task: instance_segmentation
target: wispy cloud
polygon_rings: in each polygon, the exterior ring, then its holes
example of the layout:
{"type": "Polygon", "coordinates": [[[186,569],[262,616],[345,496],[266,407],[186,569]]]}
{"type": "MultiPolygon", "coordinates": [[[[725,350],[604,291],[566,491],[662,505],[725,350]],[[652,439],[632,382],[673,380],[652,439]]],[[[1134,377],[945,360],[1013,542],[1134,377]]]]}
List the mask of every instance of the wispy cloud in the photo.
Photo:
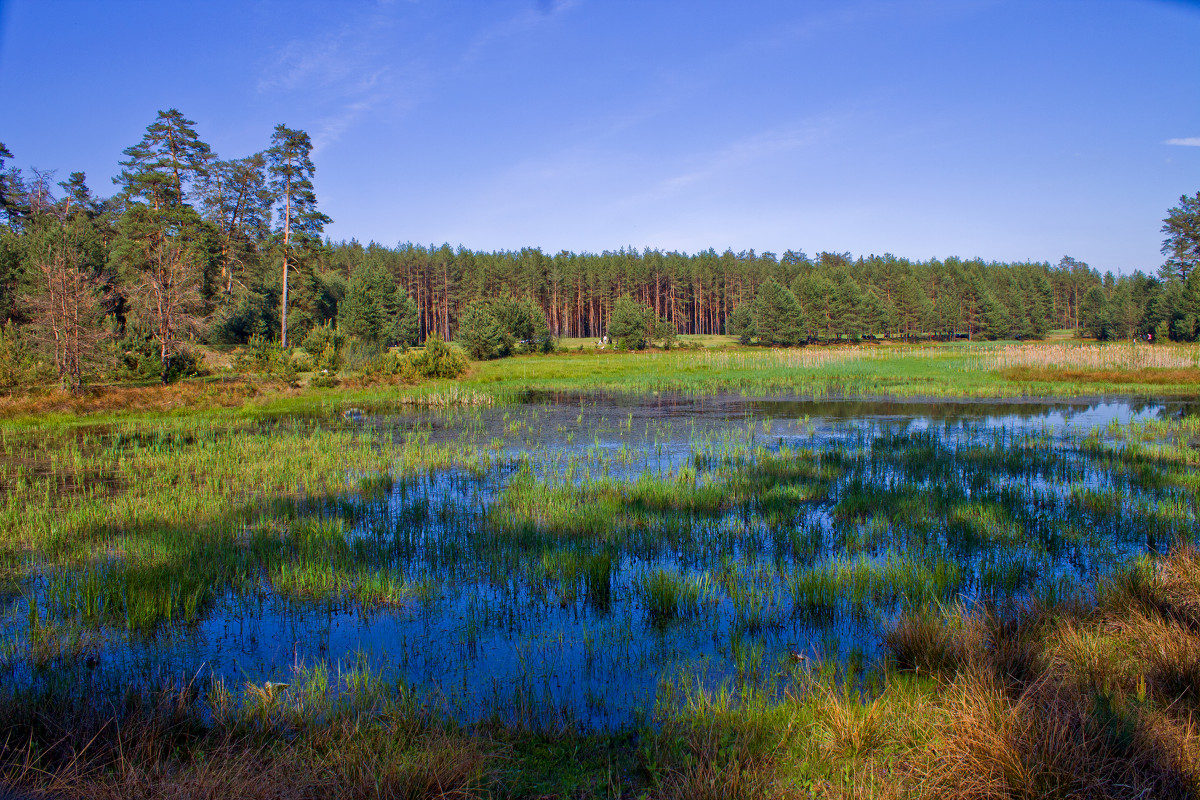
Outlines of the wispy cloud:
{"type": "Polygon", "coordinates": [[[660,181],[656,187],[663,194],[669,194],[709,180],[719,174],[751,163],[758,162],[813,143],[821,133],[821,126],[803,125],[770,129],[751,136],[738,139],[714,151],[695,156],[690,169],[660,181]]]}
{"type": "Polygon", "coordinates": [[[397,19],[397,13],[390,9],[388,0],[382,0],[368,12],[357,15],[339,27],[313,37],[288,42],[275,53],[260,74],[257,88],[260,93],[304,94],[307,107],[319,114],[312,132],[314,151],[318,151],[332,143],[374,109],[388,101],[394,101],[399,90],[391,58],[393,49],[389,46],[397,19]]]}
{"type": "Polygon", "coordinates": [[[536,0],[532,7],[485,29],[475,36],[464,52],[461,60],[463,64],[469,64],[480,58],[493,43],[527,33],[554,16],[567,11],[579,5],[582,0],[536,0]]]}
{"type": "Polygon", "coordinates": [[[536,0],[535,5],[537,12],[543,15],[550,15],[569,8],[578,5],[578,0],[536,0]]]}
{"type": "Polygon", "coordinates": [[[1200,147],[1200,137],[1186,137],[1182,138],[1172,138],[1164,141],[1164,144],[1180,146],[1189,146],[1200,147]]]}
{"type": "Polygon", "coordinates": [[[361,100],[347,104],[336,113],[332,115],[321,119],[319,126],[312,136],[314,152],[319,152],[327,145],[337,140],[340,136],[360,119],[375,107],[378,98],[366,98],[361,100]]]}
{"type": "Polygon", "coordinates": [[[374,82],[378,77],[369,70],[364,77],[363,64],[380,54],[381,40],[393,24],[393,18],[382,11],[377,11],[366,17],[350,21],[339,28],[316,37],[290,41],[277,51],[260,76],[258,84],[259,91],[338,88],[345,92],[359,90],[374,82]]]}
{"type": "MultiPolygon", "coordinates": [[[[257,89],[260,93],[303,96],[303,103],[309,110],[314,152],[336,142],[343,134],[378,114],[408,107],[444,73],[443,65],[423,51],[424,42],[415,42],[408,24],[418,7],[414,0],[377,0],[369,9],[354,15],[340,26],[289,42],[272,54],[260,73],[257,89]],[[416,45],[400,52],[397,41],[407,41],[416,45]]],[[[461,51],[457,63],[460,70],[485,56],[487,51],[514,37],[524,36],[581,3],[583,0],[529,0],[517,13],[488,25],[484,22],[461,51]]]]}
{"type": "MultiPolygon", "coordinates": [[[[865,26],[895,20],[910,22],[914,20],[939,21],[952,18],[972,15],[1002,3],[1004,0],[844,0],[840,3],[810,4],[816,8],[800,15],[796,21],[780,25],[763,32],[761,36],[748,39],[742,43],[740,49],[759,51],[765,47],[794,47],[800,42],[817,40],[840,35],[849,35],[865,26]]],[[[797,3],[796,8],[804,8],[803,4],[797,3]]]]}

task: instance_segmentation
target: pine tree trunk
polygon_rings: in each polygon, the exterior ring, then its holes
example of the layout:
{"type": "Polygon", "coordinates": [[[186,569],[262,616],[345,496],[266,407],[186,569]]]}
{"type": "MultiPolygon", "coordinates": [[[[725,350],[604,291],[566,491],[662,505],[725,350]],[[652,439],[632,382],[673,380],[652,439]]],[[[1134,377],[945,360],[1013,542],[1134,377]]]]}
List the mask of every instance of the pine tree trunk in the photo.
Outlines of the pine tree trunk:
{"type": "Polygon", "coordinates": [[[283,260],[282,271],[282,303],[281,326],[281,347],[287,349],[288,283],[289,262],[288,257],[290,245],[290,225],[291,221],[290,212],[290,176],[286,186],[284,226],[283,260]]]}

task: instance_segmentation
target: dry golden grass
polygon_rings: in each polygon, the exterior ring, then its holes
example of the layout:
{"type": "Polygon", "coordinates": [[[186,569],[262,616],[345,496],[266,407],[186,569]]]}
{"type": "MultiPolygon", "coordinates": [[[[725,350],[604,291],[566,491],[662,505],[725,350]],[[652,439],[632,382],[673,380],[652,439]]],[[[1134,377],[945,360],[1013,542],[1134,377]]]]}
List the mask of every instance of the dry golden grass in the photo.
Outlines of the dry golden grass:
{"type": "MultiPolygon", "coordinates": [[[[0,417],[32,416],[52,413],[89,414],[105,412],[167,412],[181,408],[198,409],[241,406],[248,399],[261,395],[265,386],[242,378],[212,382],[182,382],[166,385],[134,386],[94,386],[78,397],[60,389],[39,390],[15,393],[0,397],[0,417]]],[[[287,392],[282,387],[275,387],[273,392],[287,392]]]]}
{"type": "Polygon", "coordinates": [[[1022,368],[1060,371],[1065,370],[1122,372],[1140,370],[1195,370],[1200,364],[1200,348],[1195,345],[1142,344],[1069,344],[1030,343],[1008,345],[980,350],[976,356],[984,368],[999,370],[1022,368]]]}
{"type": "Polygon", "coordinates": [[[110,765],[110,769],[98,768],[86,759],[63,767],[53,774],[36,777],[17,775],[10,785],[19,787],[23,797],[100,800],[116,800],[126,798],[209,800],[217,798],[244,798],[248,800],[316,800],[329,797],[328,788],[308,770],[276,761],[263,759],[260,753],[245,748],[224,747],[213,750],[205,760],[183,766],[160,763],[134,765],[128,762],[110,765]]]}
{"type": "Polygon", "coordinates": [[[764,348],[752,350],[718,351],[705,351],[698,357],[705,367],[714,370],[788,368],[812,368],[876,357],[879,352],[878,348],[859,346],[810,346],[801,348],[764,348]]]}
{"type": "Polygon", "coordinates": [[[1188,629],[1200,630],[1200,552],[1191,546],[1174,548],[1168,555],[1159,558],[1151,565],[1136,566],[1116,576],[1108,590],[1101,596],[1101,610],[1111,617],[1119,619],[1126,614],[1130,604],[1145,613],[1156,613],[1177,621],[1188,629]]]}
{"type": "Polygon", "coordinates": [[[233,741],[206,748],[202,756],[182,761],[167,752],[147,754],[133,739],[144,732],[135,730],[124,744],[136,752],[104,759],[93,757],[85,748],[50,772],[27,763],[10,766],[0,774],[0,797],[5,786],[30,798],[101,800],[136,798],[215,800],[222,798],[245,798],[249,800],[329,800],[336,797],[357,800],[417,800],[425,798],[464,798],[481,796],[490,756],[477,742],[437,735],[420,742],[352,738],[323,753],[306,752],[303,747],[287,750],[257,748],[233,741]]]}
{"type": "Polygon", "coordinates": [[[792,790],[777,786],[773,771],[765,768],[742,765],[717,764],[710,761],[699,760],[687,763],[669,772],[656,788],[652,796],[664,800],[769,800],[773,798],[801,797],[806,796],[792,790]]]}
{"type": "Polygon", "coordinates": [[[1047,672],[1082,691],[1088,687],[1101,686],[1130,693],[1136,691],[1138,671],[1130,643],[1116,636],[1111,632],[1074,624],[1064,624],[1045,648],[1047,672]]]}
{"type": "Polygon", "coordinates": [[[928,748],[914,748],[907,780],[918,796],[940,798],[1178,798],[1200,796],[1200,735],[1193,720],[1200,709],[1200,553],[1184,546],[1153,562],[1141,564],[1116,577],[1094,603],[1075,602],[1004,610],[989,607],[945,623],[919,616],[902,621],[887,639],[898,666],[937,672],[945,681],[934,702],[935,733],[928,748]]]}
{"type": "MultiPolygon", "coordinates": [[[[1200,637],[1176,622],[1162,617],[1133,613],[1123,619],[1109,623],[1114,636],[1130,644],[1148,690],[1167,705],[1186,705],[1196,709],[1200,704],[1200,637]]],[[[1123,677],[1119,671],[1112,670],[1114,680],[1123,677]]]]}
{"type": "Polygon", "coordinates": [[[130,694],[124,708],[68,704],[31,710],[23,706],[0,707],[0,795],[7,789],[31,798],[116,800],[120,798],[291,800],[405,800],[479,797],[490,782],[497,749],[487,737],[452,734],[414,719],[349,715],[313,722],[282,737],[264,735],[263,731],[202,723],[192,690],[185,688],[147,697],[130,694]]]}
{"type": "Polygon", "coordinates": [[[316,759],[315,772],[332,792],[332,796],[367,800],[375,798],[390,800],[418,800],[422,798],[464,798],[478,796],[478,791],[487,781],[489,764],[492,754],[485,748],[482,740],[436,732],[427,734],[414,741],[403,736],[374,734],[369,736],[357,735],[352,727],[334,733],[332,740],[338,742],[316,759]]]}
{"type": "Polygon", "coordinates": [[[1042,650],[1049,629],[1054,627],[1056,610],[1047,609],[1034,602],[1018,606],[967,608],[958,608],[946,617],[936,617],[925,611],[903,617],[885,634],[885,643],[894,665],[900,669],[948,677],[970,669],[985,670],[1011,684],[1019,684],[1040,673],[1044,656],[1042,650]]]}
{"type": "Polygon", "coordinates": [[[1030,798],[1193,798],[1200,785],[1195,767],[1196,736],[1190,725],[1183,729],[1155,715],[1124,714],[1096,706],[1099,701],[1049,680],[1039,680],[1014,696],[994,676],[973,671],[958,677],[948,691],[943,735],[918,766],[917,785],[920,796],[935,798],[1030,798]]]}
{"type": "MultiPolygon", "coordinates": [[[[901,618],[885,635],[885,644],[897,667],[921,673],[943,675],[952,675],[969,662],[973,654],[981,649],[982,644],[979,640],[981,627],[973,624],[948,624],[947,620],[936,617],[929,613],[916,613],[901,618]]],[[[960,617],[965,623],[968,618],[960,617]]]]}

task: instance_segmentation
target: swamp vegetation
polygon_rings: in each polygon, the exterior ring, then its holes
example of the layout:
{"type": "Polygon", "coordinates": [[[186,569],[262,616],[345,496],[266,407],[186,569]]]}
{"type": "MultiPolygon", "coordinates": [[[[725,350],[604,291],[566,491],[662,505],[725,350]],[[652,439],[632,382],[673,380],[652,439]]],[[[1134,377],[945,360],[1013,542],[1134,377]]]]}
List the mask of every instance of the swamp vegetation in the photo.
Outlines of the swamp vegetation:
{"type": "Polygon", "coordinates": [[[179,109],[165,109],[125,151],[114,197],[96,197],[79,171],[54,188],[51,171],[5,167],[12,153],[0,143],[0,743],[0,791],[47,798],[794,797],[1195,797],[1200,791],[1200,557],[1194,547],[1200,488],[1200,271],[1195,270],[1198,193],[1167,213],[1161,272],[1114,276],[1077,261],[1004,263],[801,252],[497,252],[323,240],[309,134],[278,124],[262,153],[220,160],[179,109]]]}
{"type": "Polygon", "coordinates": [[[405,388],[279,390],[175,411],[15,413],[0,428],[0,601],[0,781],[39,797],[425,797],[1194,796],[1200,785],[1193,715],[1200,697],[1200,556],[1195,555],[1200,421],[1193,411],[1195,348],[1064,344],[833,348],[536,356],[476,365],[466,378],[405,388]]]}

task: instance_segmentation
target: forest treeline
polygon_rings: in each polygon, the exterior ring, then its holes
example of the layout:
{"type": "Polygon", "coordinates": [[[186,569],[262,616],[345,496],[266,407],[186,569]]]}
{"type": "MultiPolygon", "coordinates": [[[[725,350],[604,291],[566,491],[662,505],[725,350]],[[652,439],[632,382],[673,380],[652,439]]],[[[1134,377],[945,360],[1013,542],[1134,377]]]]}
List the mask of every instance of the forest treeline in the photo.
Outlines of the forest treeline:
{"type": "Polygon", "coordinates": [[[58,182],[55,171],[11,167],[12,154],[0,144],[0,319],[0,375],[10,386],[37,358],[52,365],[64,383],[76,388],[88,372],[172,376],[190,369],[189,342],[236,344],[273,340],[283,349],[332,330],[377,348],[422,341],[430,335],[477,342],[483,325],[485,345],[473,349],[482,355],[505,354],[517,342],[558,337],[605,337],[625,299],[645,308],[646,342],[682,334],[732,333],[748,343],[789,344],[875,337],[1036,338],[1063,327],[1103,340],[1152,335],[1161,340],[1195,341],[1200,332],[1200,275],[1194,270],[1200,233],[1200,192],[1169,211],[1163,227],[1166,264],[1155,274],[1103,275],[1068,256],[1057,262],[998,263],[954,258],[915,261],[890,255],[854,257],[847,253],[673,252],[627,248],[599,253],[470,250],[460,246],[334,242],[322,236],[329,219],[318,210],[309,135],[279,124],[262,152],[231,159],[219,158],[178,110],[159,113],[142,138],[124,151],[112,196],[101,196],[79,171],[58,182]]]}

